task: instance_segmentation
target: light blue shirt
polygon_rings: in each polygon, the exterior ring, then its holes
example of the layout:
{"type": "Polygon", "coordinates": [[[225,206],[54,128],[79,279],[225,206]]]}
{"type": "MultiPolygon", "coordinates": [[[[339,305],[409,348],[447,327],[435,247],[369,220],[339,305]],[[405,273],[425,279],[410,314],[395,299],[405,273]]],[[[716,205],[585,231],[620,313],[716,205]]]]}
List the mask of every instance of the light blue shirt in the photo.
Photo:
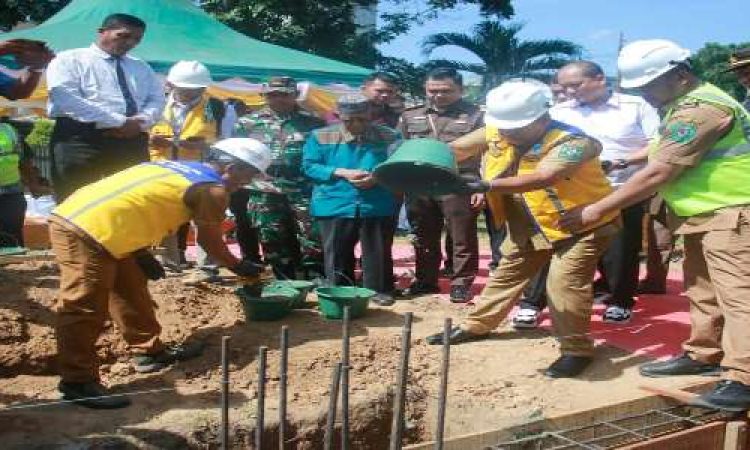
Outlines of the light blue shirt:
{"type": "MultiPolygon", "coordinates": [[[[125,121],[126,104],[118,83],[114,58],[99,48],[95,43],[89,47],[74,49],[61,52],[49,63],[46,73],[49,96],[48,113],[50,117],[68,117],[77,121],[87,123],[95,123],[97,128],[115,128],[121,126],[125,121]]],[[[143,129],[147,130],[160,119],[165,100],[163,85],[149,65],[142,60],[126,55],[120,60],[129,88],[139,110],[135,116],[144,119],[143,129]]]]}

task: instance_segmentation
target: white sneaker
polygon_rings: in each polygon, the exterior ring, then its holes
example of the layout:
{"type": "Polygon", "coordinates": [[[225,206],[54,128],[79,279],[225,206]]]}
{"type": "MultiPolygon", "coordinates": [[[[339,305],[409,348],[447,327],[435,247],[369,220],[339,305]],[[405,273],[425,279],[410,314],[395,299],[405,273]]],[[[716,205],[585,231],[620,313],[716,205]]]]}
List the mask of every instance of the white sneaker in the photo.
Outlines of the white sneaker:
{"type": "Polygon", "coordinates": [[[620,306],[614,305],[607,307],[603,315],[603,322],[620,324],[624,324],[630,322],[632,315],[632,310],[627,308],[620,307],[620,306]]]}
{"type": "Polygon", "coordinates": [[[534,309],[530,308],[520,308],[515,315],[512,320],[512,324],[514,328],[519,329],[533,329],[537,327],[539,320],[540,312],[534,309]]]}

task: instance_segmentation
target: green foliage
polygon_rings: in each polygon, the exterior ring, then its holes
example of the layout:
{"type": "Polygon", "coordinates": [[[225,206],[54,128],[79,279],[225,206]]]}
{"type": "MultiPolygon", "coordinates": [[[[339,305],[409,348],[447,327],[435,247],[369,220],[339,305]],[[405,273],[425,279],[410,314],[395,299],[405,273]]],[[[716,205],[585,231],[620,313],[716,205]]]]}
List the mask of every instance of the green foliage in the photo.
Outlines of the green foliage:
{"type": "Polygon", "coordinates": [[[708,43],[692,56],[693,69],[700,78],[713,84],[724,90],[739,100],[743,100],[746,94],[746,89],[739,84],[735,76],[732,72],[725,72],[730,54],[736,49],[750,46],[750,42],[726,45],[715,43],[708,43]]]}
{"type": "Polygon", "coordinates": [[[403,59],[388,57],[383,57],[378,64],[377,69],[391,73],[399,80],[399,86],[404,94],[416,99],[420,99],[424,98],[424,80],[426,73],[425,67],[413,64],[403,59]]]}
{"type": "Polygon", "coordinates": [[[9,30],[18,23],[28,20],[36,22],[41,22],[49,18],[61,9],[69,4],[71,0],[3,0],[4,5],[0,9],[0,30],[5,31],[9,30]]]}
{"type": "Polygon", "coordinates": [[[34,122],[31,132],[26,136],[25,141],[31,148],[46,148],[49,144],[54,124],[54,120],[44,119],[39,119],[34,122]]]}
{"type": "Polygon", "coordinates": [[[429,66],[446,66],[482,75],[482,90],[485,92],[510,78],[524,76],[547,78],[550,72],[564,64],[572,58],[580,57],[581,47],[569,41],[557,39],[541,40],[522,40],[517,36],[523,28],[522,24],[514,23],[506,25],[494,20],[487,20],[477,24],[471,34],[455,33],[439,33],[427,37],[422,46],[424,54],[429,55],[436,49],[445,46],[456,46],[472,52],[481,59],[482,63],[468,63],[451,60],[430,60],[429,66]]]}
{"type": "MultiPolygon", "coordinates": [[[[234,29],[247,35],[264,41],[368,67],[376,67],[384,58],[376,48],[378,44],[389,42],[398,36],[407,33],[412,25],[434,19],[439,11],[452,8],[460,4],[478,4],[483,14],[510,17],[513,13],[511,0],[425,0],[423,10],[415,12],[383,13],[379,15],[379,27],[373,30],[358,30],[353,20],[356,6],[371,6],[378,2],[374,0],[313,0],[301,2],[297,0],[208,0],[203,3],[203,8],[234,29]]],[[[388,2],[395,5],[412,4],[411,0],[384,0],[380,4],[388,2]]]]}

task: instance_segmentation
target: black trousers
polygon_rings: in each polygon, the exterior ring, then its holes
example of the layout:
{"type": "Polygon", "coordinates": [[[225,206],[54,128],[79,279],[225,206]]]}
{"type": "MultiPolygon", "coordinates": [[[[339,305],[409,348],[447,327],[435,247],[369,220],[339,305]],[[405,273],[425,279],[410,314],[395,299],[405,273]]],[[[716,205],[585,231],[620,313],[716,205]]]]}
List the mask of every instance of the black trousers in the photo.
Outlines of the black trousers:
{"type": "Polygon", "coordinates": [[[66,118],[57,118],[50,142],[53,158],[53,184],[58,204],[64,200],[79,188],[130,167],[149,160],[148,147],[148,135],[144,133],[125,139],[108,136],[104,130],[97,130],[93,124],[80,123],[66,118]]]}
{"type": "Polygon", "coordinates": [[[24,246],[23,233],[23,226],[27,204],[23,193],[0,194],[0,247],[9,247],[24,246]]]}
{"type": "Polygon", "coordinates": [[[467,287],[471,286],[477,273],[479,256],[477,229],[477,211],[471,209],[470,195],[454,194],[438,198],[426,197],[407,197],[407,213],[416,238],[415,246],[416,262],[416,279],[424,285],[437,286],[442,255],[441,250],[441,237],[445,222],[452,241],[452,254],[453,270],[451,285],[467,287]]]}
{"type": "Polygon", "coordinates": [[[534,309],[540,312],[546,308],[548,302],[546,286],[550,265],[548,262],[531,280],[529,284],[524,291],[523,299],[519,303],[519,307],[523,309],[534,309]]]}
{"type": "Polygon", "coordinates": [[[491,211],[488,207],[484,209],[485,222],[490,244],[491,256],[491,260],[488,266],[492,269],[496,268],[500,261],[502,254],[500,250],[500,246],[505,238],[506,228],[504,227],[497,228],[494,224],[494,220],[491,211]]]}
{"type": "Polygon", "coordinates": [[[640,203],[621,210],[621,215],[623,222],[623,228],[613,241],[599,262],[599,271],[603,276],[594,286],[595,290],[610,292],[611,296],[607,304],[613,306],[619,306],[630,309],[635,303],[634,297],[637,291],[639,270],[639,255],[642,245],[642,223],[645,211],[645,203],[640,203]]]}
{"type": "Polygon", "coordinates": [[[243,258],[250,259],[259,262],[261,260],[258,230],[252,226],[248,216],[248,203],[250,195],[250,190],[246,189],[240,189],[230,194],[229,204],[229,208],[235,218],[236,230],[236,238],[243,258]]]}
{"type": "Polygon", "coordinates": [[[320,231],[323,245],[324,269],[326,278],[337,285],[351,285],[355,280],[355,260],[354,251],[356,244],[360,243],[362,254],[361,262],[362,272],[362,286],[380,293],[390,293],[393,289],[393,282],[391,245],[393,241],[393,221],[392,216],[386,217],[357,217],[353,218],[333,217],[316,217],[320,231]]]}

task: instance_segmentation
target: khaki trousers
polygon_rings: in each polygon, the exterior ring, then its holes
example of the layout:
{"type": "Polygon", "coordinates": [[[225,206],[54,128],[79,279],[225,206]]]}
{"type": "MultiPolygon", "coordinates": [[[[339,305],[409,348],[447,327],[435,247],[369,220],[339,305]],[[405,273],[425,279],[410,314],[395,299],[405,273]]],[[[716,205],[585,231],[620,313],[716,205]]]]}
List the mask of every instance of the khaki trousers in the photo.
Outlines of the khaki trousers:
{"type": "Polygon", "coordinates": [[[719,364],[725,368],[724,378],[750,385],[750,224],[742,214],[736,229],[711,231],[702,233],[684,235],[685,258],[683,266],[687,294],[690,300],[691,333],[689,338],[682,347],[695,359],[704,363],[719,364]]]}
{"type": "Polygon", "coordinates": [[[50,222],[50,239],[60,270],[60,288],[55,308],[57,317],[56,330],[59,372],[63,382],[91,382],[99,379],[95,344],[104,326],[108,311],[130,349],[137,354],[151,354],[159,352],[164,347],[159,338],[161,328],[156,319],[153,301],[147,289],[147,280],[134,259],[130,257],[118,260],[90,244],[73,232],[61,225],[60,220],[53,217],[50,222]]]}
{"type": "Polygon", "coordinates": [[[547,291],[555,334],[560,342],[562,355],[591,356],[593,352],[593,341],[588,337],[593,299],[592,292],[592,283],[599,259],[613,238],[612,234],[601,235],[596,230],[557,245],[556,249],[538,250],[513,248],[513,252],[507,253],[504,245],[501,262],[488,281],[477,302],[477,307],[466,319],[460,327],[474,334],[487,334],[497,327],[507,316],[534,275],[546,264],[550,262],[549,274],[547,280],[547,291]]]}

